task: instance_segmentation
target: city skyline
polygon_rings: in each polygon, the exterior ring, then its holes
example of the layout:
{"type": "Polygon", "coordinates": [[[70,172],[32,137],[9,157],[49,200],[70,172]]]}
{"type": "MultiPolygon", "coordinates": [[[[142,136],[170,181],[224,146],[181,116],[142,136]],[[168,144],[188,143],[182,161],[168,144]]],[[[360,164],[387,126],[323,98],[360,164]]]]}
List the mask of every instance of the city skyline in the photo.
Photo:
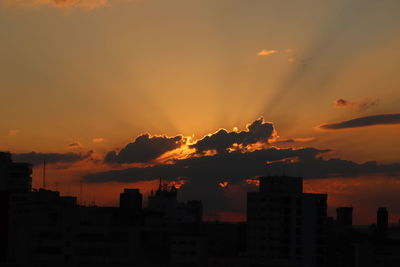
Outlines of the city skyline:
{"type": "MultiPolygon", "coordinates": [[[[389,225],[389,210],[385,207],[379,207],[376,212],[376,223],[367,227],[356,227],[353,223],[353,207],[336,207],[336,219],[327,215],[327,194],[303,192],[303,177],[285,176],[266,176],[251,180],[259,185],[258,190],[246,192],[246,220],[238,223],[204,220],[203,211],[207,209],[201,200],[191,199],[185,202],[179,201],[179,189],[160,180],[157,189],[150,192],[147,204],[143,206],[143,196],[138,188],[126,188],[120,193],[118,207],[106,207],[84,203],[76,197],[62,195],[57,191],[32,188],[32,164],[13,161],[10,153],[0,152],[0,237],[0,262],[9,266],[91,266],[200,266],[296,267],[349,266],[359,267],[372,266],[393,266],[399,262],[400,235],[400,224],[389,225]]],[[[219,186],[228,187],[225,181],[219,186]]],[[[202,191],[203,195],[208,195],[209,191],[202,191]]]]}

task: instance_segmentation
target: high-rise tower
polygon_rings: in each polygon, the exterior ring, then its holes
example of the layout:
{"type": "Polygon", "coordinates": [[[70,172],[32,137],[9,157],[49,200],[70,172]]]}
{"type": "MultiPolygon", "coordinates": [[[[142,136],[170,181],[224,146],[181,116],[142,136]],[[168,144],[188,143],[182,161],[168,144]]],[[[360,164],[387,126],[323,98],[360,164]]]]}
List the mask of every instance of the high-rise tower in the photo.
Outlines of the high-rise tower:
{"type": "Polygon", "coordinates": [[[247,246],[249,255],[258,263],[268,266],[324,266],[325,256],[325,246],[324,242],[327,205],[327,194],[313,194],[303,193],[302,188],[302,177],[275,176],[273,177],[260,177],[260,183],[259,192],[249,192],[247,196],[247,246]]]}

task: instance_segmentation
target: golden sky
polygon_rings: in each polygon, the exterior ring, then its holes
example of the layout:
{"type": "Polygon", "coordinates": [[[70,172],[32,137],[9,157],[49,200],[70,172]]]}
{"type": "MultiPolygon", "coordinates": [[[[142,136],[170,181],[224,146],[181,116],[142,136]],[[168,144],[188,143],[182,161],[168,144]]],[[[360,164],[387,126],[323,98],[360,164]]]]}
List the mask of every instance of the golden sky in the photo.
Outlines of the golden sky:
{"type": "MultiPolygon", "coordinates": [[[[305,147],[332,151],[320,154],[324,159],[337,158],[361,164],[367,161],[389,164],[400,162],[399,125],[400,76],[398,72],[400,59],[400,2],[396,0],[333,0],[329,1],[311,0],[300,1],[284,0],[131,0],[0,0],[0,149],[19,154],[33,151],[39,153],[92,153],[84,159],[50,167],[49,171],[63,191],[72,194],[76,193],[76,182],[87,174],[131,167],[131,163],[106,164],[103,157],[112,150],[119,151],[143,134],[173,137],[183,135],[184,147],[165,155],[174,158],[190,157],[190,145],[223,127],[229,132],[247,131],[246,126],[261,117],[273,124],[276,135],[265,144],[282,148],[305,147]],[[360,123],[368,122],[368,126],[327,129],[318,126],[352,120],[362,118],[360,123]]],[[[339,177],[309,180],[327,192],[331,189],[326,183],[335,179],[354,185],[354,179],[371,184],[372,178],[339,177]]],[[[362,196],[371,195],[372,187],[352,187],[355,206],[362,196]]],[[[114,204],[117,194],[107,197],[100,189],[91,193],[103,204],[114,204]]],[[[40,186],[40,167],[36,167],[34,186],[40,186]]],[[[390,205],[389,201],[374,205],[371,199],[371,213],[380,205],[390,205]]],[[[127,184],[113,182],[115,193],[127,184]]],[[[137,181],[148,191],[152,182],[137,181]]],[[[343,205],[352,205],[350,201],[337,200],[343,205]]],[[[391,173],[388,184],[392,184],[395,174],[391,173]]],[[[365,211],[363,222],[370,218],[365,211]]]]}

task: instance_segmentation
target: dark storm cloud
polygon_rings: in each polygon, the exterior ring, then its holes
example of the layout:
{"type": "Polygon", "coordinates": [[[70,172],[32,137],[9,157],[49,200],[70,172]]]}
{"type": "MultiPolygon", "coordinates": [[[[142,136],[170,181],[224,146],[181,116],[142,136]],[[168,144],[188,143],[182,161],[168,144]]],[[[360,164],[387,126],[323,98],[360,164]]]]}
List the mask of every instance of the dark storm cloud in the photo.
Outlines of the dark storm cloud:
{"type": "Polygon", "coordinates": [[[245,131],[237,132],[233,131],[229,132],[224,129],[221,129],[217,132],[213,134],[206,136],[202,139],[198,141],[194,144],[189,147],[194,148],[199,152],[203,152],[209,150],[215,150],[220,153],[231,147],[234,144],[240,144],[245,146],[251,144],[262,142],[267,143],[272,136],[274,129],[272,123],[264,122],[264,118],[259,118],[261,119],[256,120],[249,125],[245,131]]]}
{"type": "Polygon", "coordinates": [[[174,164],[159,165],[143,168],[137,167],[120,170],[115,170],[87,175],[84,179],[87,182],[109,182],[113,181],[124,182],[131,182],[151,180],[161,177],[168,180],[173,180],[178,177],[187,177],[191,179],[199,179],[216,181],[216,179],[223,179],[230,182],[238,181],[259,175],[263,175],[267,173],[265,161],[275,161],[291,157],[295,157],[306,160],[310,158],[315,158],[318,154],[327,152],[330,150],[320,150],[312,148],[294,149],[290,148],[284,149],[271,148],[247,153],[242,153],[238,151],[229,153],[225,152],[211,156],[193,157],[181,160],[176,160],[174,164]]]}
{"type": "Polygon", "coordinates": [[[400,113],[396,113],[398,114],[383,114],[364,117],[362,117],[350,120],[339,122],[338,123],[324,124],[319,126],[320,129],[331,130],[336,130],[340,129],[353,128],[370,126],[381,125],[400,124],[400,113]]]}
{"type": "Polygon", "coordinates": [[[46,163],[48,163],[52,164],[53,163],[72,163],[88,158],[92,153],[91,151],[84,153],[75,153],[71,152],[67,153],[46,153],[34,152],[26,153],[12,154],[13,161],[18,162],[25,162],[30,163],[34,165],[38,165],[42,164],[45,159],[46,163]]]}
{"type": "Polygon", "coordinates": [[[182,136],[169,137],[165,136],[151,136],[147,133],[136,138],[134,142],[130,143],[118,152],[112,151],[108,152],[105,158],[105,162],[110,163],[144,163],[155,159],[160,156],[166,152],[174,149],[180,147],[184,140],[182,136]]]}
{"type": "Polygon", "coordinates": [[[289,175],[298,175],[309,178],[350,177],[364,174],[379,173],[395,174],[400,171],[400,163],[380,165],[375,162],[368,162],[361,164],[351,161],[340,159],[324,159],[318,156],[331,150],[320,150],[313,148],[291,149],[293,148],[283,149],[271,148],[247,153],[242,153],[237,151],[229,153],[223,153],[211,156],[195,157],[182,160],[178,160],[173,164],[158,165],[144,168],[137,167],[90,174],[83,178],[85,181],[94,183],[115,181],[120,182],[133,182],[157,179],[157,178],[162,177],[167,180],[173,180],[179,177],[186,177],[191,180],[195,179],[208,180],[215,182],[223,181],[232,182],[237,182],[246,179],[267,174],[278,175],[285,173],[289,175]],[[289,158],[294,160],[284,160],[289,158]]]}

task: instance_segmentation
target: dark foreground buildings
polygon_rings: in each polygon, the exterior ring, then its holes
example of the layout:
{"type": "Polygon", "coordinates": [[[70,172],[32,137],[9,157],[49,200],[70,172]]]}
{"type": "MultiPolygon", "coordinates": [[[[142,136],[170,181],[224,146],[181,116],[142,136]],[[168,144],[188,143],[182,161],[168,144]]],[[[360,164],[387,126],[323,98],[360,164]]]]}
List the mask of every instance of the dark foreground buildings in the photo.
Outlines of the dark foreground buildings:
{"type": "Polygon", "coordinates": [[[142,207],[142,195],[138,189],[126,189],[120,194],[120,207],[102,207],[78,205],[75,197],[61,196],[59,192],[42,189],[31,190],[31,177],[32,169],[29,164],[12,162],[10,154],[0,152],[0,266],[35,266],[39,267],[62,266],[191,266],[300,267],[349,266],[353,267],[400,266],[399,229],[388,227],[388,211],[382,207],[377,210],[377,224],[369,229],[355,229],[352,224],[352,207],[338,207],[336,220],[327,217],[327,195],[302,193],[302,177],[261,177],[259,192],[249,192],[247,202],[247,223],[202,222],[202,202],[194,200],[183,203],[177,201],[178,189],[162,184],[149,196],[147,209],[142,207]]]}
{"type": "Polygon", "coordinates": [[[262,266],[324,266],[325,263],[327,207],[327,194],[311,194],[303,193],[302,188],[302,178],[298,177],[262,177],[260,180],[259,192],[252,192],[248,193],[247,204],[247,244],[248,252],[252,257],[254,264],[262,264],[262,266]]]}

